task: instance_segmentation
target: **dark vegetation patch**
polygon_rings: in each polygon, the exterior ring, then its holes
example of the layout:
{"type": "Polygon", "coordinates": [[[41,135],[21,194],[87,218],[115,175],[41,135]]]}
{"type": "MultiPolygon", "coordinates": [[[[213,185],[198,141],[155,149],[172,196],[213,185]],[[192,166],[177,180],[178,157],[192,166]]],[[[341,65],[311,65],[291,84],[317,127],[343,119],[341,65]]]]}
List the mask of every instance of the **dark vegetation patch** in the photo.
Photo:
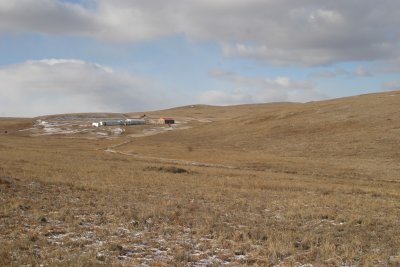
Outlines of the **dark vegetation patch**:
{"type": "Polygon", "coordinates": [[[165,166],[167,167],[162,166],[162,167],[151,166],[149,167],[144,168],[145,171],[156,171],[160,172],[175,173],[189,173],[191,172],[183,168],[172,166],[165,166]]]}
{"type": "Polygon", "coordinates": [[[18,181],[18,179],[14,179],[8,176],[0,176],[0,184],[10,185],[14,183],[16,181],[18,181]]]}

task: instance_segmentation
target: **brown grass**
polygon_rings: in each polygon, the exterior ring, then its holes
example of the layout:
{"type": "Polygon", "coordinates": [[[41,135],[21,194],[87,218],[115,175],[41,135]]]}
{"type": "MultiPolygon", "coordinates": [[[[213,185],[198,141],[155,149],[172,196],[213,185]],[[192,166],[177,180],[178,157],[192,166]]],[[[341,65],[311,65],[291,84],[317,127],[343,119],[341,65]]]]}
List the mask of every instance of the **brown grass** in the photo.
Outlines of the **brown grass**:
{"type": "Polygon", "coordinates": [[[165,116],[213,120],[209,123],[196,121],[189,122],[192,128],[139,138],[130,137],[129,132],[117,139],[88,140],[81,136],[44,136],[32,137],[26,132],[17,131],[28,126],[17,120],[0,123],[13,130],[11,134],[0,135],[0,266],[40,265],[55,266],[130,266],[145,263],[151,266],[242,265],[275,266],[300,266],[307,263],[316,266],[400,266],[400,196],[399,139],[400,119],[396,113],[400,103],[398,91],[330,101],[304,104],[284,104],[226,107],[195,106],[164,111],[165,116]],[[116,153],[104,152],[112,146],[116,153]]]}

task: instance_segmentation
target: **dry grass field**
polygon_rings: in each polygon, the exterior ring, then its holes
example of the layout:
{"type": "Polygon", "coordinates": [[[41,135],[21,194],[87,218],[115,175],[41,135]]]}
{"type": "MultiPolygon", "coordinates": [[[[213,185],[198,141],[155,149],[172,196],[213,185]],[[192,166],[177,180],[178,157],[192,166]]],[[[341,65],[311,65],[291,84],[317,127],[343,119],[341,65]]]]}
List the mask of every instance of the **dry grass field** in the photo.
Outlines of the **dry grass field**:
{"type": "Polygon", "coordinates": [[[400,266],[400,92],[396,91],[302,104],[284,103],[219,107],[197,105],[146,113],[151,117],[172,116],[180,123],[173,127],[162,125],[90,128],[90,118],[138,116],[142,114],[76,114],[27,119],[0,118],[0,266],[304,266],[400,266]]]}

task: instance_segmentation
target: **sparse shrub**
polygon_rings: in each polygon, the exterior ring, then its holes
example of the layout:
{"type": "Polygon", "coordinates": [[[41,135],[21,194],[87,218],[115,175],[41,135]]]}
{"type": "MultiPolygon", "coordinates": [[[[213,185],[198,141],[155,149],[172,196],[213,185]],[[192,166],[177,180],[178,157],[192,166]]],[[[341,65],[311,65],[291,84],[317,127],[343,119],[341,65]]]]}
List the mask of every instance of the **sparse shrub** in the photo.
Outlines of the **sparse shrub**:
{"type": "Polygon", "coordinates": [[[170,167],[147,167],[143,170],[150,171],[157,171],[161,172],[176,173],[189,173],[189,171],[183,168],[172,166],[168,166],[170,167]]]}

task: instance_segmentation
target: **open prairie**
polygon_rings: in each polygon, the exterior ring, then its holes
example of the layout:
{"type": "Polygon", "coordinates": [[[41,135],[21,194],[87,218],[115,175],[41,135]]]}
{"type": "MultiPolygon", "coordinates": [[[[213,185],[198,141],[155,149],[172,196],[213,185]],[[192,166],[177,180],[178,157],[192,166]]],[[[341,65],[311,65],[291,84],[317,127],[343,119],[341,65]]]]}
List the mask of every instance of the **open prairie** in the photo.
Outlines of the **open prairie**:
{"type": "Polygon", "coordinates": [[[0,118],[0,266],[254,266],[400,266],[400,91],[381,93],[303,104],[279,103],[220,107],[197,105],[145,113],[151,117],[169,116],[176,119],[177,125],[156,125],[91,127],[91,122],[103,118],[139,117],[142,113],[120,114],[67,114],[28,119],[0,118]]]}

